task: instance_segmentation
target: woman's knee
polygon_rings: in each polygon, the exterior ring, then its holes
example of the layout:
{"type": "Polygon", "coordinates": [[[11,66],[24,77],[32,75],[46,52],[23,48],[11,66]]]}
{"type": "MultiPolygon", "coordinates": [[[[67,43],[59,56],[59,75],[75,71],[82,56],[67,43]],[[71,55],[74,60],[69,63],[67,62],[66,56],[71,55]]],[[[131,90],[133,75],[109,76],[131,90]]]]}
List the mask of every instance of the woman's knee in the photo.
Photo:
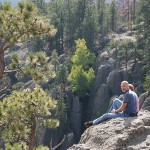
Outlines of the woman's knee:
{"type": "Polygon", "coordinates": [[[117,98],[116,97],[113,101],[114,105],[116,103],[122,103],[122,101],[121,101],[117,98]]]}
{"type": "Polygon", "coordinates": [[[111,117],[112,113],[105,113],[103,116],[104,121],[106,119],[112,118],[111,117]]]}

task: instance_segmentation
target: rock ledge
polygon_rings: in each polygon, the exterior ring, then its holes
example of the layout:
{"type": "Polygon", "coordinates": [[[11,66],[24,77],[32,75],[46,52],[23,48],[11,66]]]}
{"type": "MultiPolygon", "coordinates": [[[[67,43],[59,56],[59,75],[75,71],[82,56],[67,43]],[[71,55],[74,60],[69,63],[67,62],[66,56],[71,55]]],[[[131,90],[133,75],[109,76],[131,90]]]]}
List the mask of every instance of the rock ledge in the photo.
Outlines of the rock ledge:
{"type": "Polygon", "coordinates": [[[122,118],[111,119],[111,120],[101,123],[102,124],[95,125],[87,129],[82,135],[79,144],[75,144],[67,150],[149,150],[150,148],[150,112],[148,111],[141,110],[138,115],[138,117],[122,118]]]}

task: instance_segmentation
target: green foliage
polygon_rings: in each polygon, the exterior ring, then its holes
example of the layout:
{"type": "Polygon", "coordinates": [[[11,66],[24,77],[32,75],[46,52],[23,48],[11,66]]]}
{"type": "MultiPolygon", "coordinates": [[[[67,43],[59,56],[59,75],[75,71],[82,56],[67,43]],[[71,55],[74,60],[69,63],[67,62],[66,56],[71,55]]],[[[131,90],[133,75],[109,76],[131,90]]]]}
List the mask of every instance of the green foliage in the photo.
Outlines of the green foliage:
{"type": "Polygon", "coordinates": [[[113,41],[109,43],[109,47],[112,48],[117,48],[115,47],[119,46],[118,42],[113,41]]]}
{"type": "Polygon", "coordinates": [[[26,1],[33,2],[35,4],[38,9],[39,14],[43,14],[41,15],[46,14],[47,8],[46,10],[46,5],[45,0],[28,0],[26,1]]]}
{"type": "Polygon", "coordinates": [[[112,1],[110,5],[109,11],[111,12],[109,12],[110,18],[110,29],[113,31],[115,31],[116,22],[118,21],[116,21],[117,17],[117,12],[116,5],[115,1],[112,1]]]}
{"type": "Polygon", "coordinates": [[[88,1],[87,4],[87,5],[85,9],[85,13],[83,21],[83,38],[84,38],[86,42],[88,47],[91,48],[93,48],[95,43],[95,40],[100,29],[98,22],[98,15],[96,11],[94,3],[93,5],[88,5],[88,1]]]}
{"type": "Polygon", "coordinates": [[[43,82],[41,81],[45,82],[51,77],[49,76],[51,71],[50,68],[50,62],[49,64],[48,59],[49,59],[44,52],[40,51],[41,52],[32,53],[34,52],[29,53],[28,57],[27,58],[27,62],[24,63],[17,54],[14,54],[12,58],[12,63],[9,65],[10,69],[19,69],[20,72],[17,72],[16,76],[17,75],[21,75],[18,77],[22,77],[25,74],[27,74],[33,79],[38,82],[43,82]]]}
{"type": "Polygon", "coordinates": [[[39,37],[35,37],[33,41],[30,41],[31,43],[29,47],[32,51],[33,52],[37,52],[43,50],[44,50],[45,47],[43,46],[45,46],[47,41],[46,40],[47,36],[48,37],[51,38],[48,36],[47,35],[45,39],[45,37],[43,37],[37,36],[39,37]]]}
{"type": "Polygon", "coordinates": [[[68,73],[67,68],[64,64],[60,64],[58,67],[56,74],[56,78],[57,84],[61,84],[65,85],[67,83],[67,79],[68,73]]]}
{"type": "Polygon", "coordinates": [[[35,149],[37,150],[50,150],[48,147],[44,146],[40,146],[35,149]]]}
{"type": "Polygon", "coordinates": [[[150,35],[150,25],[149,27],[150,21],[150,16],[149,18],[150,10],[150,0],[140,0],[139,3],[139,8],[140,6],[139,10],[138,19],[143,22],[141,23],[140,24],[138,29],[139,33],[138,37],[139,41],[138,46],[142,48],[143,54],[142,52],[143,56],[142,54],[143,58],[142,56],[143,62],[147,65],[148,71],[150,68],[150,37],[149,39],[150,35]]]}
{"type": "MultiPolygon", "coordinates": [[[[4,51],[18,43],[22,43],[27,41],[26,40],[27,38],[31,40],[36,37],[43,36],[47,35],[52,37],[53,36],[55,35],[57,30],[55,29],[53,25],[50,24],[50,20],[44,17],[42,17],[38,16],[38,14],[37,10],[31,2],[27,3],[23,2],[19,2],[18,7],[13,7],[9,4],[11,3],[6,2],[0,6],[0,40],[1,38],[0,49],[1,53],[0,54],[1,61],[0,68],[0,77],[1,79],[4,73],[5,65],[3,58],[4,60],[4,51]]],[[[17,63],[16,60],[18,60],[16,56],[18,55],[14,55],[14,61],[11,67],[14,68],[15,68],[17,63]]]]}
{"type": "MultiPolygon", "coordinates": [[[[4,126],[4,128],[1,132],[0,134],[1,138],[5,140],[7,142],[16,143],[14,142],[20,141],[27,142],[25,143],[29,146],[27,141],[30,141],[31,129],[33,130],[32,125],[37,123],[38,122],[39,122],[43,125],[47,125],[50,127],[54,127],[58,126],[58,121],[48,117],[51,116],[51,111],[55,109],[56,109],[57,102],[56,101],[51,99],[41,88],[37,86],[33,91],[26,89],[22,91],[14,91],[11,95],[0,102],[0,126],[4,126]]],[[[35,135],[35,130],[34,133],[35,135]]]]}
{"type": "Polygon", "coordinates": [[[130,60],[130,58],[134,55],[130,55],[133,53],[134,43],[132,41],[128,40],[123,42],[118,45],[119,51],[119,53],[118,54],[120,59],[126,59],[126,61],[130,60]]]}
{"type": "Polygon", "coordinates": [[[28,150],[28,147],[25,142],[20,142],[16,143],[12,145],[7,143],[6,145],[5,143],[5,150],[28,150]]]}
{"type": "Polygon", "coordinates": [[[49,24],[49,20],[42,18],[37,15],[37,11],[33,5],[32,3],[28,3],[20,2],[17,8],[13,8],[9,3],[5,3],[1,6],[0,11],[0,37],[3,42],[3,44],[6,44],[7,42],[7,46],[10,46],[15,44],[16,43],[25,41],[27,37],[31,37],[35,35],[45,34],[55,35],[56,31],[53,26],[49,24]]]}
{"type": "Polygon", "coordinates": [[[94,71],[91,67],[89,70],[90,71],[84,71],[83,67],[82,66],[78,66],[74,65],[73,66],[71,70],[71,73],[70,73],[68,78],[71,83],[73,87],[72,88],[73,92],[77,93],[78,95],[83,96],[87,94],[89,93],[87,93],[92,84],[95,77],[94,75],[94,71]]]}
{"type": "Polygon", "coordinates": [[[76,49],[75,53],[72,58],[72,60],[73,64],[78,66],[82,65],[83,69],[85,69],[89,68],[89,65],[93,64],[95,59],[96,58],[94,54],[89,51],[86,45],[86,43],[84,39],[79,39],[77,40],[76,41],[76,49]]]}
{"type": "Polygon", "coordinates": [[[24,83],[22,82],[18,82],[12,86],[12,90],[18,90],[22,87],[24,83]]]}
{"type": "MultiPolygon", "coordinates": [[[[1,81],[0,79],[0,91],[6,87],[6,86],[10,85],[11,82],[9,76],[5,74],[2,79],[1,81]]],[[[1,94],[1,93],[0,92],[0,94],[1,94]]]]}
{"type": "Polygon", "coordinates": [[[150,71],[149,71],[146,76],[145,79],[144,84],[144,88],[145,90],[150,92],[150,71]]]}
{"type": "Polygon", "coordinates": [[[55,73],[57,68],[57,67],[59,63],[58,58],[59,60],[58,54],[56,50],[53,50],[51,54],[51,58],[50,56],[51,60],[51,62],[54,66],[55,73]]]}
{"type": "Polygon", "coordinates": [[[58,119],[62,121],[60,122],[65,124],[67,119],[67,116],[66,111],[67,107],[65,103],[66,94],[65,93],[65,88],[67,83],[68,69],[65,65],[66,64],[60,64],[57,69],[56,74],[56,83],[59,90],[57,110],[57,117],[60,118],[58,119]]]}
{"type": "Polygon", "coordinates": [[[66,54],[65,65],[68,69],[68,71],[70,71],[72,66],[72,59],[71,61],[73,54],[74,53],[70,50],[67,50],[66,54]]]}
{"type": "Polygon", "coordinates": [[[12,55],[11,62],[12,60],[11,64],[9,64],[10,69],[18,69],[19,66],[21,62],[19,55],[16,53],[15,53],[12,55]]]}
{"type": "Polygon", "coordinates": [[[91,53],[90,52],[87,48],[85,44],[86,44],[85,41],[86,40],[80,39],[76,41],[76,49],[75,53],[72,58],[73,64],[71,71],[69,75],[68,80],[71,82],[72,86],[72,90],[78,94],[79,95],[86,95],[88,91],[91,86],[94,79],[95,78],[93,69],[89,67],[93,62],[94,64],[95,55],[91,53]]]}
{"type": "Polygon", "coordinates": [[[60,124],[66,124],[67,119],[67,115],[66,110],[67,112],[67,106],[65,102],[65,97],[66,99],[65,95],[66,94],[62,92],[64,91],[60,91],[58,99],[58,103],[56,113],[57,117],[60,121],[60,124]]]}
{"type": "Polygon", "coordinates": [[[101,29],[99,34],[103,35],[106,33],[104,33],[107,27],[106,22],[107,22],[107,18],[104,17],[107,17],[107,12],[106,14],[107,10],[105,2],[105,0],[98,0],[97,3],[96,7],[97,5],[96,9],[98,16],[98,21],[100,28],[101,29]]]}
{"type": "MultiPolygon", "coordinates": [[[[29,149],[25,142],[20,142],[16,143],[12,145],[13,144],[7,144],[9,143],[5,144],[5,150],[28,150],[29,149]]],[[[49,148],[45,146],[39,145],[41,146],[36,147],[36,150],[49,150],[49,148]]]]}

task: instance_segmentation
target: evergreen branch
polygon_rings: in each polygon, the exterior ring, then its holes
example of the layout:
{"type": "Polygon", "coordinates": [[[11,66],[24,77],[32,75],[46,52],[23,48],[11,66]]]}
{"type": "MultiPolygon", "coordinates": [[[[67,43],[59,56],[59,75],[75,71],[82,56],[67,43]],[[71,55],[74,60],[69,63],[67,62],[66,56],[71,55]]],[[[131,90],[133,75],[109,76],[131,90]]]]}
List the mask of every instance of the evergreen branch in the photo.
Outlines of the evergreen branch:
{"type": "MultiPolygon", "coordinates": [[[[5,43],[2,43],[0,47],[0,51],[3,52],[9,48],[14,45],[13,43],[9,42],[5,43]]],[[[18,40],[24,35],[29,34],[27,33],[31,33],[35,30],[31,29],[27,29],[29,30],[19,32],[18,31],[19,35],[16,39],[15,41],[20,42],[18,40]]],[[[41,30],[43,31],[35,31],[36,34],[46,34],[49,30],[49,29],[45,31],[41,30]]]]}
{"type": "Polygon", "coordinates": [[[1,131],[7,128],[9,126],[4,124],[3,124],[1,125],[0,126],[0,131],[1,131]]]}

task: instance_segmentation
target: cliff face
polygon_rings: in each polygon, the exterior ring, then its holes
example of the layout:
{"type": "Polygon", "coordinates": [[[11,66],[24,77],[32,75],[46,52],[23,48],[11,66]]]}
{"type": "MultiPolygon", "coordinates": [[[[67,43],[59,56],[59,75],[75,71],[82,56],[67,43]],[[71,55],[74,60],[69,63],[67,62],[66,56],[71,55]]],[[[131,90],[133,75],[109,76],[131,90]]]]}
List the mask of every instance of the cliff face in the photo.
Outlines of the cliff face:
{"type": "Polygon", "coordinates": [[[87,129],[86,130],[82,135],[79,144],[74,145],[67,150],[149,150],[150,148],[150,112],[147,110],[141,110],[138,115],[138,117],[122,118],[118,118],[109,120],[97,125],[95,125],[87,129]]]}

